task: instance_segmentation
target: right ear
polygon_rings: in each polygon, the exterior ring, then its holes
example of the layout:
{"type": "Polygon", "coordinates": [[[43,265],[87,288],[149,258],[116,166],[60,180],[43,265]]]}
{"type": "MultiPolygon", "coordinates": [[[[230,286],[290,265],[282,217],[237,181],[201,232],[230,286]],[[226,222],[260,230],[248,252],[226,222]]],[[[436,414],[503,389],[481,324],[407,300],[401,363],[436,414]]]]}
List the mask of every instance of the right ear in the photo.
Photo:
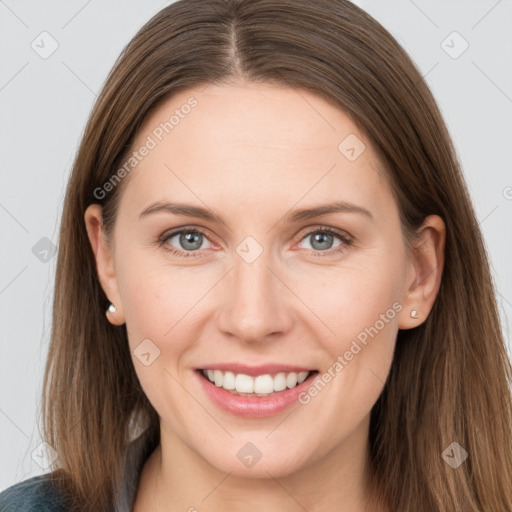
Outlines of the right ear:
{"type": "Polygon", "coordinates": [[[122,325],[125,321],[119,291],[117,278],[115,274],[113,254],[111,245],[107,240],[103,224],[102,209],[99,204],[92,204],[86,210],[84,217],[86,228],[96,263],[98,278],[105,294],[116,309],[115,313],[106,312],[107,320],[114,325],[122,325]]]}

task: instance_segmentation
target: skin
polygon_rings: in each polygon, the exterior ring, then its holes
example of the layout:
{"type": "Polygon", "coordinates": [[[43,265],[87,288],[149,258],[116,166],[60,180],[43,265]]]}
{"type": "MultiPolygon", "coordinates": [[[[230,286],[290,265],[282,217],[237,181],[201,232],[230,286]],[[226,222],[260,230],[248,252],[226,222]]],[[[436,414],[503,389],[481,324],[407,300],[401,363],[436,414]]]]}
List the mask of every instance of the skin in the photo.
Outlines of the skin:
{"type": "Polygon", "coordinates": [[[139,148],[154,129],[193,95],[199,103],[132,171],[124,185],[113,235],[108,241],[103,232],[100,206],[91,204],[84,217],[102,286],[117,311],[106,318],[115,325],[126,323],[134,366],[143,389],[160,416],[161,443],[143,467],[134,511],[192,510],[229,511],[327,511],[354,512],[387,510],[369,499],[369,480],[366,465],[370,412],[381,392],[390,369],[398,329],[416,328],[428,316],[439,288],[444,260],[445,225],[439,216],[429,216],[419,231],[420,237],[413,251],[407,251],[400,228],[398,209],[369,141],[342,111],[314,94],[273,85],[242,82],[183,90],[157,107],[139,129],[133,148],[139,148]],[[403,307],[306,406],[298,403],[280,415],[249,420],[222,411],[204,394],[193,372],[209,363],[236,361],[253,365],[273,362],[294,364],[326,372],[365,328],[372,326],[396,301],[403,307]],[[205,207],[222,216],[224,223],[161,212],[138,218],[141,212],[156,201],[174,201],[205,207]],[[373,219],[357,213],[339,212],[291,223],[285,217],[290,211],[336,201],[350,202],[370,210],[373,219]],[[164,232],[185,226],[206,232],[199,250],[180,245],[179,235],[167,239],[165,245],[197,256],[174,255],[155,242],[164,232]],[[337,148],[348,134],[355,134],[367,147],[355,161],[349,161],[337,148]],[[132,352],[148,337],[160,349],[160,355],[147,367],[132,352]],[[240,257],[235,248],[249,235],[264,249],[252,264],[240,257]],[[249,469],[235,455],[249,441],[263,453],[261,459],[249,469]],[[315,242],[314,235],[327,226],[351,236],[352,244],[347,245],[335,234],[324,246],[315,242]],[[412,309],[418,310],[418,320],[409,316],[412,309]]]}

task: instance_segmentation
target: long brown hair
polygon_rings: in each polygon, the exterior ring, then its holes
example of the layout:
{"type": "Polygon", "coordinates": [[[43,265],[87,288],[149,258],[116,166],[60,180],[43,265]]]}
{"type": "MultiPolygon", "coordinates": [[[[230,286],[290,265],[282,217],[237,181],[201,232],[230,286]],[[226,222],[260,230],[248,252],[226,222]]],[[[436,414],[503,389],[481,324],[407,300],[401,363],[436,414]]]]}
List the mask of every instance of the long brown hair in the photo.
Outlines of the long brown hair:
{"type": "Polygon", "coordinates": [[[121,477],[123,451],[137,428],[146,428],[151,448],[159,444],[159,418],[141,388],[131,361],[125,326],[115,327],[105,320],[106,297],[101,288],[84,223],[84,210],[94,202],[103,206],[105,228],[111,232],[120,195],[127,178],[100,200],[94,193],[119,169],[144,118],[159,102],[183,88],[238,79],[279,84],[313,92],[341,108],[368,137],[379,157],[397,200],[405,242],[409,242],[427,214],[438,214],[446,224],[445,262],[440,290],[427,320],[416,328],[398,332],[394,361],[382,393],[371,412],[370,436],[371,476],[392,511],[489,512],[512,512],[512,417],[510,389],[511,365],[505,348],[486,251],[457,157],[442,116],[420,72],[394,38],[368,14],[347,0],[181,0],[162,9],[136,35],[122,52],[99,95],[85,130],[70,177],[63,209],[54,296],[52,335],[44,380],[43,407],[44,438],[59,453],[51,476],[81,511],[110,511],[121,477]],[[454,470],[442,454],[457,442],[470,456],[454,470]]]}

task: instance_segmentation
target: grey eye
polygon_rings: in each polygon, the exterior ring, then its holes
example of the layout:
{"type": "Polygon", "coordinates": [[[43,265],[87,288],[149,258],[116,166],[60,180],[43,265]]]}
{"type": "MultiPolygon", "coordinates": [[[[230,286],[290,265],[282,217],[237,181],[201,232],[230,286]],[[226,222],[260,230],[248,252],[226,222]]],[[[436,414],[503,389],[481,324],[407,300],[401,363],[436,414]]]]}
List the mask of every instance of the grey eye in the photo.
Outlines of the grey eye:
{"type": "Polygon", "coordinates": [[[341,241],[338,236],[334,235],[330,233],[321,231],[319,231],[312,233],[308,234],[303,240],[308,241],[310,246],[304,248],[322,251],[331,249],[340,245],[341,241]],[[340,242],[336,245],[332,244],[337,237],[340,242]]]}
{"type": "Polygon", "coordinates": [[[182,250],[189,251],[194,251],[206,248],[201,246],[207,240],[203,234],[196,231],[191,230],[187,231],[182,231],[168,237],[168,243],[176,247],[175,242],[173,245],[172,240],[178,238],[178,244],[177,248],[182,250]]]}

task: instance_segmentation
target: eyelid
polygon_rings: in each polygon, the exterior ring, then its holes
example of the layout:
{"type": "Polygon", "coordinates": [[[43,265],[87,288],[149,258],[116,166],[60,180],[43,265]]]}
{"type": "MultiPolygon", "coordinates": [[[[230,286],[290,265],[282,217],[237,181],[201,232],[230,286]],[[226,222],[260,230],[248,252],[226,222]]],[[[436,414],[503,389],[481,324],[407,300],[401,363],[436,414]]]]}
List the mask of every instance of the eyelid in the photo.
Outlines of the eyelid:
{"type": "Polygon", "coordinates": [[[319,224],[307,226],[303,229],[298,237],[299,241],[312,234],[318,232],[327,232],[337,236],[341,239],[347,241],[353,241],[354,237],[344,230],[330,226],[319,224]]]}

